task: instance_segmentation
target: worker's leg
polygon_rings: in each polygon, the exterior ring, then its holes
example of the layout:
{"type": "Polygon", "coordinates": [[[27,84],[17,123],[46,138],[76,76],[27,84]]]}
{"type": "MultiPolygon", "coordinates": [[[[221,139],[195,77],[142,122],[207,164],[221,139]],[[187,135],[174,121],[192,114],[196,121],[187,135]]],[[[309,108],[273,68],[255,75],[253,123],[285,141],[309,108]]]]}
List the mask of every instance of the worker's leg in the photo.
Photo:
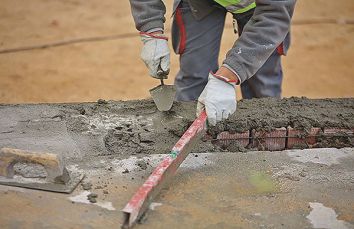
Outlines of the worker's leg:
{"type": "Polygon", "coordinates": [[[172,28],[172,41],[175,52],[180,55],[180,69],[175,79],[175,83],[177,90],[176,100],[181,101],[190,101],[197,100],[202,91],[207,83],[209,71],[216,71],[218,68],[218,58],[220,47],[221,38],[224,26],[226,11],[222,9],[217,8],[201,20],[196,20],[193,16],[189,5],[186,1],[182,1],[175,13],[172,28]]]}
{"type": "Polygon", "coordinates": [[[258,71],[255,75],[243,83],[242,82],[241,87],[242,97],[245,99],[257,98],[268,97],[272,97],[281,98],[281,88],[283,75],[281,63],[281,58],[276,49],[272,54],[265,63],[258,71]]]}
{"type": "MultiPolygon", "coordinates": [[[[287,49],[289,45],[289,34],[284,41],[272,54],[265,63],[258,71],[255,75],[248,80],[244,82],[241,86],[242,97],[246,99],[266,97],[274,97],[281,98],[281,90],[283,75],[282,67],[281,62],[281,57],[287,49]]],[[[244,26],[253,15],[253,10],[240,15],[234,15],[238,23],[238,31],[241,35],[244,26]]]]}

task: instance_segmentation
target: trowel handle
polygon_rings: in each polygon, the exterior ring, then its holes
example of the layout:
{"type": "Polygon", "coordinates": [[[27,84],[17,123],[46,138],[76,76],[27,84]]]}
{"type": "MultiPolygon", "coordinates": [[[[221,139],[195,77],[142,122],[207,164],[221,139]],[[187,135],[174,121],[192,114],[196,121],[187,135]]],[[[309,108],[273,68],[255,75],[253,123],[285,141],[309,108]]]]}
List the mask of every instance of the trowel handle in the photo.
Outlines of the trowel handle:
{"type": "Polygon", "coordinates": [[[167,77],[169,73],[169,71],[167,72],[162,70],[161,66],[159,64],[158,68],[157,73],[158,78],[161,80],[161,85],[164,85],[163,79],[167,79],[167,77]]]}

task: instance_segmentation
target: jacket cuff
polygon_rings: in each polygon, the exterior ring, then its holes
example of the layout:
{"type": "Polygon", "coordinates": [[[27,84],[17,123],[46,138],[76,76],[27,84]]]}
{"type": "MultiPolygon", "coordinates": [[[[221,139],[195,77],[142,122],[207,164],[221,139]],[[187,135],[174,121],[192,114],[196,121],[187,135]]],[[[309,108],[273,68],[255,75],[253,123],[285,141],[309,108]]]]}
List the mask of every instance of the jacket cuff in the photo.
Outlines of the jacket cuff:
{"type": "Polygon", "coordinates": [[[147,23],[140,27],[140,31],[143,32],[147,32],[151,30],[157,29],[158,27],[158,29],[163,31],[164,29],[164,24],[162,20],[158,20],[156,21],[151,21],[147,23]]]}
{"type": "Polygon", "coordinates": [[[227,68],[231,71],[238,77],[239,81],[237,85],[241,84],[242,83],[246,80],[246,75],[244,69],[243,71],[243,66],[241,65],[236,61],[230,61],[229,59],[225,59],[222,66],[223,66],[227,68]]]}
{"type": "Polygon", "coordinates": [[[232,69],[229,65],[225,64],[222,65],[222,66],[227,68],[229,70],[235,74],[238,79],[238,81],[236,85],[239,85],[241,82],[241,80],[239,76],[236,71],[232,69]]]}

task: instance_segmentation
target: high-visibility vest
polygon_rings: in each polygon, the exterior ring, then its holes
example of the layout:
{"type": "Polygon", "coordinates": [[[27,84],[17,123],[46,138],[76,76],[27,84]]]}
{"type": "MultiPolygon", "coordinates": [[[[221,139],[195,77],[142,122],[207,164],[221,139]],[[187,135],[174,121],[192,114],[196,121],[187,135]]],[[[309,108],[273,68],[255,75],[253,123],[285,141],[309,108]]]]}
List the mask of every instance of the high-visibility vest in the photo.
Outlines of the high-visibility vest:
{"type": "Polygon", "coordinates": [[[238,14],[239,13],[243,13],[251,9],[256,7],[255,1],[253,0],[213,0],[222,6],[228,11],[232,13],[238,14]]]}

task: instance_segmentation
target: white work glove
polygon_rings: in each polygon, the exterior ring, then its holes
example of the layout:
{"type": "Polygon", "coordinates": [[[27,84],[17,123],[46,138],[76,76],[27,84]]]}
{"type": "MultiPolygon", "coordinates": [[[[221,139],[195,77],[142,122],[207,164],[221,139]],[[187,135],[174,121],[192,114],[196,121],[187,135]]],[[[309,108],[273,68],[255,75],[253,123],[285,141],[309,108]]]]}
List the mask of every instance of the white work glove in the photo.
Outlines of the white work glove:
{"type": "Polygon", "coordinates": [[[167,37],[162,34],[153,34],[144,32],[140,32],[141,40],[143,41],[144,45],[141,52],[141,58],[149,70],[149,74],[153,77],[159,79],[166,79],[168,74],[170,70],[170,53],[167,40],[168,41],[167,37]]]}
{"type": "Polygon", "coordinates": [[[227,118],[236,111],[236,97],[235,86],[236,82],[234,82],[222,76],[216,75],[210,72],[208,78],[208,82],[198,99],[197,108],[197,116],[205,109],[208,117],[208,123],[213,126],[218,122],[227,118]]]}

